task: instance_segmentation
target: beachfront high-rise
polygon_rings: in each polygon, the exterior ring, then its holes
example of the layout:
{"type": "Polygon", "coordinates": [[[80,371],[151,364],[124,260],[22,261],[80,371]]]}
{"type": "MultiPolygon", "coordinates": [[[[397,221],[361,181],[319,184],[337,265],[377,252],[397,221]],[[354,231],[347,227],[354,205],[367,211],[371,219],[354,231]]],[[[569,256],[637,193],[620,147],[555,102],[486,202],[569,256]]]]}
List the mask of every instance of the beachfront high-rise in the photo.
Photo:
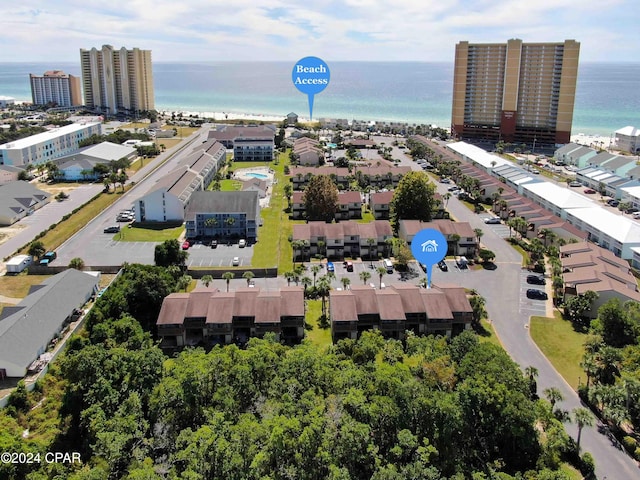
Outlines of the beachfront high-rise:
{"type": "Polygon", "coordinates": [[[155,109],[151,51],[135,48],[128,50],[124,47],[118,50],[109,45],[105,45],[100,49],[80,49],[83,90],[86,106],[110,115],[155,109]]]}
{"type": "Polygon", "coordinates": [[[82,100],[80,78],[66,73],[60,70],[48,71],[41,75],[30,74],[30,81],[33,105],[45,105],[49,103],[55,104],[59,107],[70,107],[82,105],[82,100]]]}
{"type": "Polygon", "coordinates": [[[473,44],[463,41],[456,44],[451,133],[458,138],[531,144],[568,144],[571,134],[580,44],[574,40],[567,40],[561,43],[524,43],[519,39],[511,39],[507,43],[473,44]]]}

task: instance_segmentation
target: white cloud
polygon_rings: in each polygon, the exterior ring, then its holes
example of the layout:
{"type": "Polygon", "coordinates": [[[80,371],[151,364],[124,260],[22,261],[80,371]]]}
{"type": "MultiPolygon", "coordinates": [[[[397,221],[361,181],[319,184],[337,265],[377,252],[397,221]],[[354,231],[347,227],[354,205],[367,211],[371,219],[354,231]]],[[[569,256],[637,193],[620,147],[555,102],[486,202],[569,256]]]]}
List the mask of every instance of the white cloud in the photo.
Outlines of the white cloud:
{"type": "Polygon", "coordinates": [[[515,37],[528,41],[560,41],[570,37],[581,42],[582,60],[634,60],[640,37],[632,12],[637,9],[635,0],[509,0],[497,3],[493,0],[460,0],[449,2],[434,0],[355,0],[300,3],[292,0],[239,0],[232,2],[217,0],[191,0],[184,2],[169,0],[115,0],[92,7],[80,0],[24,0],[18,7],[3,1],[0,5],[0,18],[4,19],[0,33],[0,61],[41,60],[77,60],[79,48],[99,47],[103,44],[151,49],[156,60],[293,60],[312,53],[333,60],[401,60],[452,61],[455,43],[461,40],[499,42],[515,37]]]}

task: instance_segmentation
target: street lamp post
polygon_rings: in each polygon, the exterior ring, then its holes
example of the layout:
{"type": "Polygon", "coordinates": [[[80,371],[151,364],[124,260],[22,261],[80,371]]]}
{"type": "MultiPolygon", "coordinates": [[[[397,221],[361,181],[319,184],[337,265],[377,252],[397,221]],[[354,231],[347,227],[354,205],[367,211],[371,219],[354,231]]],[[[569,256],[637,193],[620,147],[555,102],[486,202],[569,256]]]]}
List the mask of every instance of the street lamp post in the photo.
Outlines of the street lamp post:
{"type": "Polygon", "coordinates": [[[532,155],[535,155],[535,148],[537,139],[538,138],[534,137],[532,151],[532,155]]]}

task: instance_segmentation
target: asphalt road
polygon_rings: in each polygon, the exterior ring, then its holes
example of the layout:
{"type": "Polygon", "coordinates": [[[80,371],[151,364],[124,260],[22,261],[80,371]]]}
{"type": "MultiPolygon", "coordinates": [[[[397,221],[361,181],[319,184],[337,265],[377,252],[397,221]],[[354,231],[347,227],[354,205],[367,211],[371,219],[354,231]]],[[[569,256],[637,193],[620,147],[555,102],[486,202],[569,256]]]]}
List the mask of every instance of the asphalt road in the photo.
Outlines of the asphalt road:
{"type": "MultiPolygon", "coordinates": [[[[531,338],[528,327],[530,315],[537,315],[539,305],[533,305],[534,301],[523,300],[523,273],[521,267],[521,256],[492,228],[498,226],[484,224],[480,215],[476,215],[454,197],[449,200],[448,209],[457,220],[469,222],[473,228],[482,228],[484,235],[481,240],[486,247],[496,253],[497,270],[491,271],[475,271],[459,280],[467,288],[475,288],[487,301],[486,307],[495,330],[505,349],[522,369],[533,365],[538,371],[537,385],[539,396],[547,387],[558,387],[565,399],[558,407],[568,411],[583,405],[575,391],[568,385],[538,348],[531,338]]],[[[595,460],[597,477],[603,479],[629,479],[640,478],[640,470],[637,462],[630,458],[602,424],[596,423],[594,427],[584,427],[580,443],[582,452],[590,451],[595,460]]],[[[566,430],[573,438],[577,438],[577,427],[573,424],[566,424],[566,430]]],[[[444,195],[447,186],[440,184],[437,190],[444,195]]],[[[449,155],[442,147],[439,152],[449,155]]]]}
{"type": "Polygon", "coordinates": [[[104,229],[117,223],[115,219],[119,211],[131,208],[135,201],[147,193],[155,187],[155,183],[174,168],[184,155],[191,151],[192,146],[200,144],[205,137],[209,127],[203,127],[179,144],[159,156],[152,162],[140,169],[130,180],[137,184],[113,204],[90,222],[66,242],[58,250],[57,264],[67,264],[73,257],[79,257],[83,259],[86,265],[117,265],[125,262],[154,264],[153,258],[155,243],[151,242],[126,242],[126,223],[121,224],[121,233],[115,234],[103,234],[104,229]]]}

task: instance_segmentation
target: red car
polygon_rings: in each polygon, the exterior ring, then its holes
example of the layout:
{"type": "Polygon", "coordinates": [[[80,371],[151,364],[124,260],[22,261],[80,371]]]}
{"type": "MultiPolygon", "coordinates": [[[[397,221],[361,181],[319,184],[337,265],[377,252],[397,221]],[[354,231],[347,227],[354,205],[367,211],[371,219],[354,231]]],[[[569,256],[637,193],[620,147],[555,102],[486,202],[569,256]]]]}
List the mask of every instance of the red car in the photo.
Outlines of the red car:
{"type": "Polygon", "coordinates": [[[182,245],[182,249],[185,250],[189,249],[190,245],[189,241],[187,241],[185,240],[182,245]]]}
{"type": "Polygon", "coordinates": [[[596,192],[595,190],[588,188],[587,187],[584,191],[585,194],[595,194],[596,192]]]}

